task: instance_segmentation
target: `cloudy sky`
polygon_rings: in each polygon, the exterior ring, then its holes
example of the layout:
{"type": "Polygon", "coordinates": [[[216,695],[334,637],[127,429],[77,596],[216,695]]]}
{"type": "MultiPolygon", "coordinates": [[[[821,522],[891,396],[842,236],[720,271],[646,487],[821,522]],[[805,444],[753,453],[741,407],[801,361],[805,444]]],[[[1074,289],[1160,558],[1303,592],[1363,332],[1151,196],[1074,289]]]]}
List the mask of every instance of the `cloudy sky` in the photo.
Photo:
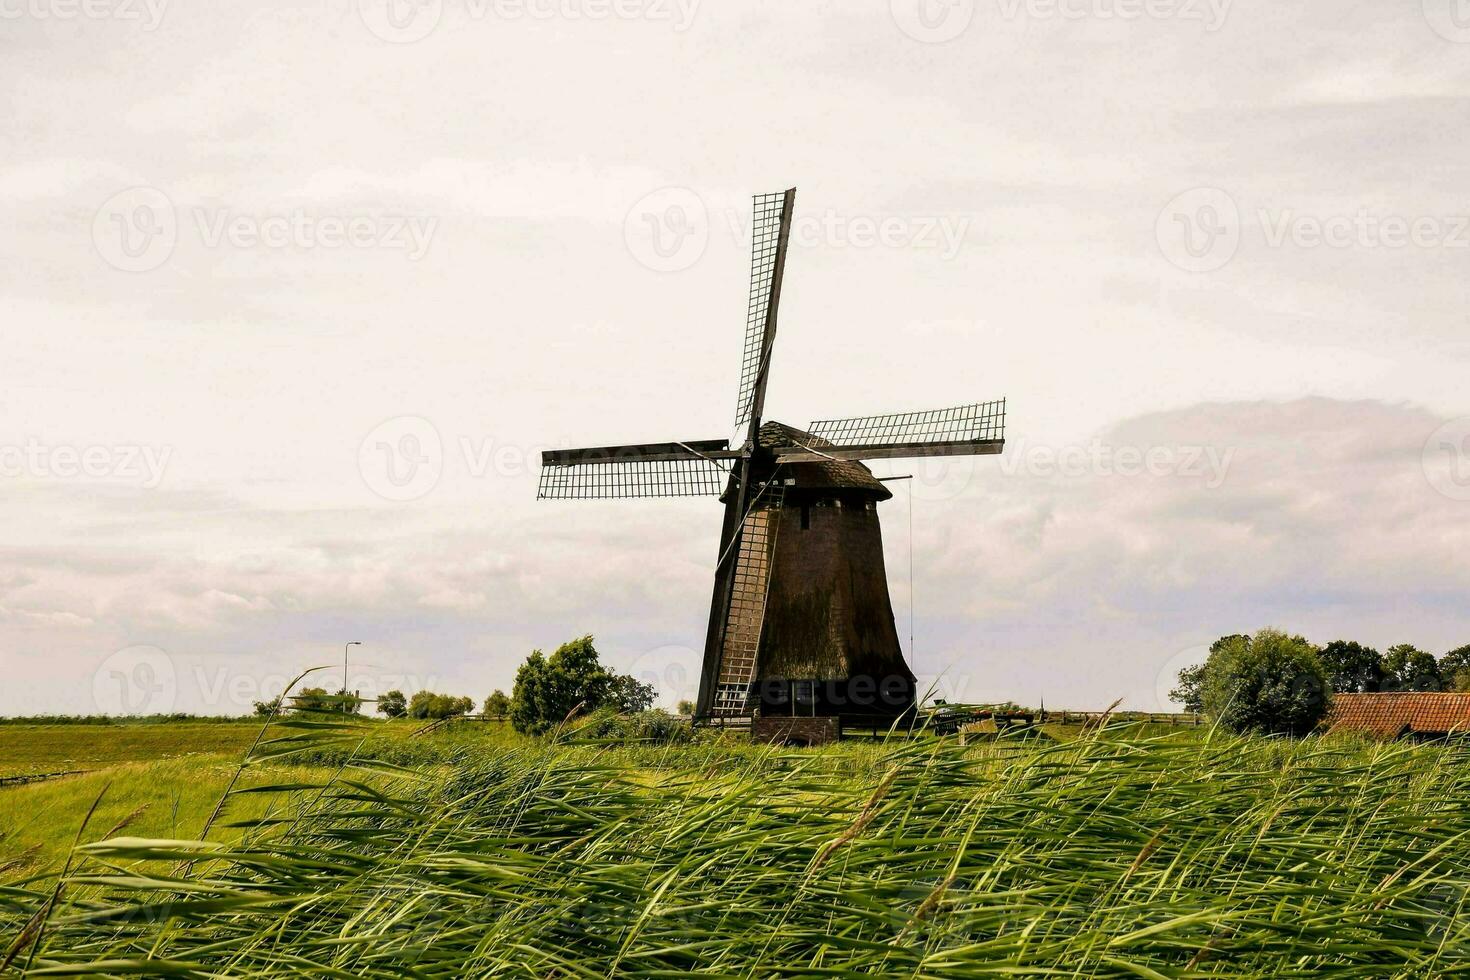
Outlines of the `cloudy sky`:
{"type": "Polygon", "coordinates": [[[590,632],[611,661],[657,682],[668,704],[693,692],[720,515],[713,501],[536,503],[536,460],[542,447],[731,436],[748,266],[749,195],[795,185],[799,195],[767,413],[789,423],[1009,397],[1008,451],[1001,457],[882,469],[914,476],[882,510],[896,615],[919,670],[951,698],[1157,708],[1173,674],[1220,634],[1277,625],[1323,641],[1411,642],[1437,653],[1470,641],[1470,196],[1470,13],[1449,0],[1309,4],[1295,0],[920,0],[754,4],[680,0],[204,0],[0,0],[0,324],[5,340],[0,386],[0,714],[171,709],[234,714],[356,639],[352,685],[488,694],[528,651],[590,632]]]}

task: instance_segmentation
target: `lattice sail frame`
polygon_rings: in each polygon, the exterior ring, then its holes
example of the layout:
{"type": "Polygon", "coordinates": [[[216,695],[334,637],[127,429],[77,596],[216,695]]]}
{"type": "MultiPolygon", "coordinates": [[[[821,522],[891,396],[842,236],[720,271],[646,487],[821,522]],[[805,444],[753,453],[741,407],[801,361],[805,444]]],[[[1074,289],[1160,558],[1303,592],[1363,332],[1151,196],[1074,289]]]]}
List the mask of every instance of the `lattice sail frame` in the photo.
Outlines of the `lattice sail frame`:
{"type": "Polygon", "coordinates": [[[724,490],[728,476],[727,468],[712,460],[688,459],[652,461],[614,461],[541,467],[537,499],[624,499],[662,497],[717,496],[724,490]]]}
{"type": "Polygon", "coordinates": [[[787,195],[784,191],[755,195],[751,235],[752,246],[750,287],[748,298],[746,331],[742,356],[741,375],[738,389],[735,425],[737,429],[747,426],[750,420],[765,347],[766,326],[776,277],[782,219],[787,195]]]}
{"type": "Polygon", "coordinates": [[[1006,401],[1001,399],[943,409],[820,421],[814,422],[808,427],[809,433],[835,447],[1004,440],[1006,401]]]}

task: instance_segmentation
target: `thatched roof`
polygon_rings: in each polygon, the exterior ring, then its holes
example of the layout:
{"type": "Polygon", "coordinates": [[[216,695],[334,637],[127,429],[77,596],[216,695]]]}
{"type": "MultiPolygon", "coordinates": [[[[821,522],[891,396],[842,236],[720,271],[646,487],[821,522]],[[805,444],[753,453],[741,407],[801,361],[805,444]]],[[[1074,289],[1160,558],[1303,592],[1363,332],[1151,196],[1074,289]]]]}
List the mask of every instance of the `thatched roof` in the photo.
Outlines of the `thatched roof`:
{"type": "MultiPolygon", "coordinates": [[[[810,490],[847,489],[867,491],[878,500],[887,500],[893,495],[862,462],[826,459],[809,463],[789,464],[784,468],[783,474],[795,480],[795,488],[810,490]]],[[[778,422],[765,422],[758,431],[758,445],[760,449],[772,451],[796,447],[806,447],[820,451],[823,447],[831,448],[831,443],[804,431],[778,422]]]]}

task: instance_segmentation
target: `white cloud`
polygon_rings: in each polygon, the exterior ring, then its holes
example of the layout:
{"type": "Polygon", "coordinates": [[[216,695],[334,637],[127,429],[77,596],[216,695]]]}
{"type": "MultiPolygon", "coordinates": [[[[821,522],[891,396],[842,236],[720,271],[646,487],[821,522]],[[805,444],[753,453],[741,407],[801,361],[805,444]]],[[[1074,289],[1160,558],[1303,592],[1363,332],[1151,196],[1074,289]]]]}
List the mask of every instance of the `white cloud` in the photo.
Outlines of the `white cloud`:
{"type": "MultiPolygon", "coordinates": [[[[922,45],[899,31],[886,6],[702,5],[687,32],[652,23],[470,22],[451,4],[451,26],[412,46],[379,42],[349,3],[282,9],[224,0],[208,8],[171,7],[156,33],[116,24],[8,21],[0,75],[12,117],[0,181],[0,321],[7,327],[0,445],[145,446],[171,454],[158,488],[47,480],[6,483],[0,645],[30,679],[0,711],[71,697],[89,666],[119,647],[148,642],[199,662],[289,670],[361,632],[379,658],[470,687],[504,686],[523,651],[591,630],[622,663],[657,655],[693,661],[703,627],[719,508],[707,501],[560,507],[534,503],[536,453],[544,446],[723,436],[729,427],[746,305],[747,246],[722,219],[756,191],[798,185],[798,216],[939,217],[967,223],[954,254],[820,240],[791,254],[770,391],[771,416],[793,422],[1010,395],[1013,448],[1087,446],[1093,438],[1235,449],[1226,481],[1015,473],[979,460],[958,488],[927,488],[916,506],[917,635],[920,663],[965,671],[978,692],[1091,706],[1154,691],[1148,663],[1263,621],[1387,642],[1407,631],[1429,646],[1463,632],[1460,512],[1425,496],[1412,441],[1429,421],[1466,414],[1464,264],[1459,251],[1265,248],[1256,213],[1462,215],[1470,130],[1451,124],[1470,62],[1426,25],[1419,7],[1240,0],[1215,32],[1182,22],[1006,18],[991,4],[950,44],[922,45]],[[439,222],[427,254],[208,246],[188,211],[201,206],[254,216],[290,211],[431,213],[439,222]],[[182,211],[178,246],[160,269],[129,275],[105,264],[91,233],[99,204],[134,183],[162,188],[182,211]],[[1238,255],[1216,274],[1183,273],[1162,256],[1154,228],[1164,202],[1200,185],[1225,189],[1247,219],[1238,255]],[[693,187],[715,214],[707,251],[678,273],[641,266],[622,233],[629,206],[664,185],[693,187]],[[444,440],[443,474],[429,495],[407,503],[378,499],[357,466],[363,437],[395,416],[429,418],[444,440]],[[515,457],[484,470],[466,446],[515,457]]],[[[885,509],[890,545],[905,542],[898,500],[885,509]]]]}

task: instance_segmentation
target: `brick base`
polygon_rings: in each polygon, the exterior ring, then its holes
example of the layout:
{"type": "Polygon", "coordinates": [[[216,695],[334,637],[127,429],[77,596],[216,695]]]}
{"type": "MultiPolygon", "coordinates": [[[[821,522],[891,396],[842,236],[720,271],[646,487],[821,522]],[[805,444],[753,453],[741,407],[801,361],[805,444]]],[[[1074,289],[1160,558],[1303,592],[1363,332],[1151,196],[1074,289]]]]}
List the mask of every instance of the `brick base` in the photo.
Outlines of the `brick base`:
{"type": "Polygon", "coordinates": [[[758,716],[752,720],[750,741],[757,743],[782,744],[808,746],[822,745],[839,740],[841,735],[840,718],[828,716],[816,717],[758,716]]]}

